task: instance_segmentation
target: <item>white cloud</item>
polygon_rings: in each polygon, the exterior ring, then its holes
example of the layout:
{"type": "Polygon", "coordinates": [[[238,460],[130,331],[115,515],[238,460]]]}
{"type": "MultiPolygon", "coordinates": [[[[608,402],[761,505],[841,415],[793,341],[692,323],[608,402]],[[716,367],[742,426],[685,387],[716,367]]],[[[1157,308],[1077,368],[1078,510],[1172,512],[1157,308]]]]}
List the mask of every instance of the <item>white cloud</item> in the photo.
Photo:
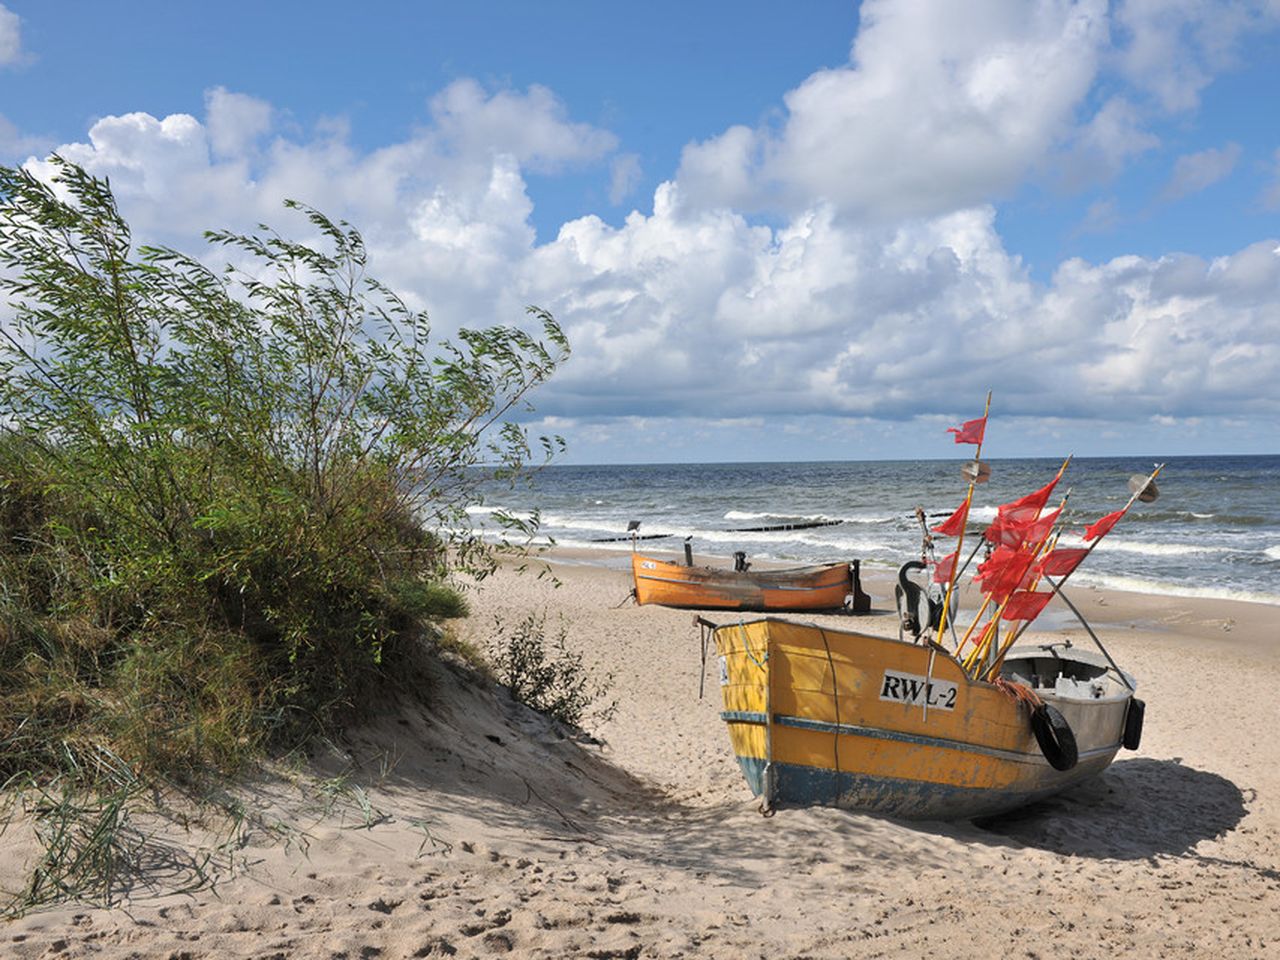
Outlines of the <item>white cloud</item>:
{"type": "Polygon", "coordinates": [[[842,214],[883,217],[930,215],[964,208],[1008,194],[1073,131],[1077,112],[1094,82],[1108,35],[1105,0],[988,0],[964,4],[870,0],[861,7],[861,25],[848,66],[817,72],[785,96],[786,116],[779,130],[736,128],[686,149],[678,178],[692,203],[799,210],[818,200],[832,203],[842,214]]]}
{"type": "MultiPolygon", "coordinates": [[[[261,221],[304,234],[310,227],[280,208],[283,198],[298,199],[357,224],[364,232],[380,276],[405,293],[413,304],[430,309],[439,329],[520,319],[525,303],[511,275],[521,269],[535,241],[523,172],[528,167],[544,170],[600,159],[615,141],[610,133],[567,119],[564,106],[542,87],[484,95],[476,83],[460,80],[432,100],[433,121],[406,140],[366,153],[351,147],[340,119],[324,121],[310,137],[272,136],[273,107],[255,98],[218,89],[208,92],[204,122],[184,113],[159,119],[143,113],[104,117],[91,126],[87,142],[63,144],[57,151],[96,174],[107,176],[139,239],[200,250],[199,232],[212,227],[251,229],[261,221]]],[[[33,161],[31,168],[48,171],[47,165],[33,161]]]]}
{"type": "Polygon", "coordinates": [[[248,152],[253,144],[272,128],[273,110],[269,103],[244,94],[230,92],[221,86],[206,92],[206,124],[210,143],[215,154],[223,156],[233,156],[248,152]]]}
{"type": "MultiPolygon", "coordinates": [[[[847,65],[816,72],[785,96],[782,120],[755,128],[738,126],[685,147],[677,177],[683,202],[702,207],[795,214],[817,202],[832,204],[840,215],[874,219],[937,215],[1007,198],[1029,179],[1049,174],[1062,188],[1077,190],[1117,177],[1133,159],[1160,145],[1152,125],[1172,113],[1191,111],[1216,74],[1233,66],[1243,38],[1280,22],[1280,5],[1273,0],[1241,0],[1209,5],[1199,0],[1127,0],[1110,10],[1105,0],[980,0],[944,4],[931,0],[869,0],[861,5],[861,24],[847,65]]],[[[1187,182],[1208,172],[1206,156],[1187,182]]]]}
{"type": "Polygon", "coordinates": [[[1106,182],[1117,176],[1132,159],[1159,146],[1159,138],[1146,129],[1141,111],[1124,96],[1111,96],[1103,105],[1076,133],[1058,162],[1060,168],[1059,179],[1067,189],[1079,189],[1097,182],[1106,182]]]}
{"type": "Polygon", "coordinates": [[[1004,249],[990,205],[889,222],[850,220],[835,203],[814,202],[773,227],[756,225],[735,211],[686,202],[684,182],[664,182],[655,193],[652,214],[634,212],[618,227],[589,216],[564,224],[554,241],[536,244],[523,164],[578,161],[597,154],[607,139],[565,119],[562,107],[536,93],[517,111],[505,93],[497,106],[454,84],[445,127],[428,126],[406,141],[362,154],[330,127],[301,142],[280,136],[261,147],[271,108],[223,93],[210,94],[207,118],[131,114],[99,120],[86,143],[64,145],[60,152],[111,179],[140,236],[191,245],[200,228],[288,222],[277,205],[284,196],[298,197],[361,226],[369,242],[374,271],[432,313],[440,329],[517,319],[527,302],[553,310],[569,332],[575,356],[537,401],[548,416],[727,417],[826,415],[896,418],[953,411],[956,396],[979,396],[996,384],[1010,410],[1072,417],[1184,416],[1199,411],[1280,412],[1280,310],[1273,297],[1280,275],[1274,240],[1211,262],[1189,257],[1122,257],[1101,265],[1069,260],[1043,287],[1004,249]],[[519,130],[503,131],[495,116],[520,116],[519,130]]]}
{"type": "Polygon", "coordinates": [[[758,208],[767,204],[759,168],[761,163],[760,156],[764,141],[761,135],[746,126],[736,125],[706,141],[689,143],[682,151],[678,179],[685,195],[696,199],[698,205],[708,208],[758,208]]]}
{"type": "Polygon", "coordinates": [[[1200,94],[1216,73],[1235,64],[1241,39],[1280,20],[1280,5],[1271,0],[1236,0],[1226,3],[1206,3],[1201,0],[1123,0],[1114,15],[1118,28],[1119,65],[1125,78],[1152,97],[1167,112],[1182,112],[1198,107],[1200,94]]]}
{"type": "Polygon", "coordinates": [[[22,46],[21,37],[21,25],[20,18],[5,6],[0,3],[0,67],[18,65],[26,59],[22,46]]]}
{"type": "Polygon", "coordinates": [[[642,412],[714,417],[821,414],[898,418],[954,409],[955,396],[977,396],[996,385],[1007,408],[1030,414],[1107,418],[1122,409],[1125,418],[1235,409],[1280,413],[1280,394],[1271,386],[1280,369],[1280,313],[1274,299],[1280,261],[1264,243],[1209,263],[1192,257],[1120,258],[1100,266],[1069,260],[1046,288],[1035,284],[1000,242],[989,207],[882,228],[852,227],[827,207],[814,209],[775,232],[756,227],[727,212],[691,212],[665,184],[650,218],[635,214],[619,229],[589,217],[566,225],[557,241],[535,251],[528,295],[552,308],[570,330],[576,357],[549,391],[558,412],[642,412]]]}
{"type": "Polygon", "coordinates": [[[610,165],[609,202],[616,207],[632,194],[642,177],[642,172],[639,155],[631,153],[616,155],[610,165]]]}
{"type": "Polygon", "coordinates": [[[483,154],[508,154],[524,168],[543,173],[553,173],[570,166],[597,161],[613,150],[618,142],[613,134],[587,124],[570,122],[563,104],[548,88],[534,84],[524,93],[503,90],[489,96],[475,80],[463,79],[454,82],[432,100],[430,106],[436,135],[462,156],[468,158],[483,154]]]}
{"type": "Polygon", "coordinates": [[[1164,200],[1173,201],[1201,191],[1226,177],[1233,171],[1242,151],[1238,143],[1229,143],[1221,148],[1212,148],[1178,157],[1171,178],[1164,188],[1161,195],[1164,200]]]}

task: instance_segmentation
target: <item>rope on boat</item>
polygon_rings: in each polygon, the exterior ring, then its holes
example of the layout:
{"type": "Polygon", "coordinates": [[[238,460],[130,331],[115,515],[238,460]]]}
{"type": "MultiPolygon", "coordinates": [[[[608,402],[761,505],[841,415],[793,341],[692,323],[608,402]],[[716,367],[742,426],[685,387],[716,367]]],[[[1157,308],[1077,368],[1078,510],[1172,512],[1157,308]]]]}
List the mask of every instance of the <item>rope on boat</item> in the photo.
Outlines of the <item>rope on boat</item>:
{"type": "Polygon", "coordinates": [[[824,629],[819,627],[819,632],[822,638],[831,672],[835,730],[833,734],[833,763],[835,775],[833,779],[834,789],[833,804],[838,806],[840,794],[839,731],[840,721],[837,680],[834,663],[827,637],[824,629]]]}
{"type": "Polygon", "coordinates": [[[766,663],[768,657],[767,646],[763,661],[757,658],[752,651],[750,647],[747,633],[744,622],[740,620],[739,625],[744,651],[750,660],[763,670],[767,670],[766,663]]]}
{"type": "Polygon", "coordinates": [[[996,675],[990,682],[1004,694],[1017,702],[1024,703],[1033,711],[1044,704],[1044,700],[1032,689],[1025,685],[996,675]]]}

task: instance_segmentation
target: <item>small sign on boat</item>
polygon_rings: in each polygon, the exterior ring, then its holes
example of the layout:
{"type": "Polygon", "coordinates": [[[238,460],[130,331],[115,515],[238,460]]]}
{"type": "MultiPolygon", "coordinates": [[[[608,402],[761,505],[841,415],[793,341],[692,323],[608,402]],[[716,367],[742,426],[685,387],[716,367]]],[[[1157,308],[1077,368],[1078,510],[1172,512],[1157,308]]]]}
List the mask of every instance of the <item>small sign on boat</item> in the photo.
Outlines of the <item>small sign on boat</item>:
{"type": "Polygon", "coordinates": [[[883,701],[890,701],[921,706],[926,704],[931,708],[946,710],[954,710],[957,696],[957,685],[952,682],[885,669],[879,699],[883,701]]]}

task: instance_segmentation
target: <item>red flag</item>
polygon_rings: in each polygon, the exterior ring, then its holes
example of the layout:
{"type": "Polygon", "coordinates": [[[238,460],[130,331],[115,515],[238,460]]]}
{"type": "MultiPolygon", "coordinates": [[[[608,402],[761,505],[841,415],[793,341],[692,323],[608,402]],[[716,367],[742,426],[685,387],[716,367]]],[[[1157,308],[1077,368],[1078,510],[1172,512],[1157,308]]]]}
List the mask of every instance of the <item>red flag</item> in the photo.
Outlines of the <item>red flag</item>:
{"type": "Polygon", "coordinates": [[[1021,586],[1025,586],[1034,557],[1030,551],[1020,550],[1002,546],[996,549],[988,560],[980,565],[974,579],[982,583],[981,591],[1000,602],[1021,586]]]}
{"type": "Polygon", "coordinates": [[[1038,544],[1047,539],[1052,528],[1061,514],[1061,507],[1047,514],[1042,515],[1037,519],[1024,525],[1024,542],[1030,544],[1038,544]]]}
{"type": "Polygon", "coordinates": [[[947,432],[955,434],[955,443],[982,444],[987,417],[981,418],[964,422],[960,427],[948,428],[947,432]]]}
{"type": "Polygon", "coordinates": [[[1124,509],[1104,516],[1086,528],[1083,538],[1087,541],[1102,537],[1110,531],[1124,514],[1124,509]]]}
{"type": "Polygon", "coordinates": [[[1060,478],[1056,476],[1050,483],[1038,490],[1014,501],[1000,506],[997,511],[998,516],[1020,522],[1036,517],[1042,511],[1060,478]]]}
{"type": "Polygon", "coordinates": [[[953,552],[937,562],[933,574],[933,581],[939,583],[949,583],[955,568],[957,552],[953,552]]]}
{"type": "Polygon", "coordinates": [[[1070,574],[1079,564],[1089,552],[1087,548],[1060,548],[1052,551],[1048,554],[1037,564],[1036,569],[1039,575],[1064,576],[1070,574]]]}
{"type": "Polygon", "coordinates": [[[1025,539],[1021,525],[1007,522],[998,516],[988,527],[984,532],[985,538],[992,543],[1002,547],[1015,548],[1020,547],[1025,539]]]}
{"type": "Polygon", "coordinates": [[[937,526],[931,528],[932,532],[945,536],[957,536],[963,531],[967,514],[967,502],[960,505],[950,517],[937,526]]]}
{"type": "Polygon", "coordinates": [[[1041,612],[1053,595],[1049,592],[1036,592],[1021,590],[1011,596],[1004,608],[1002,618],[1006,620],[1034,620],[1041,612]]]}
{"type": "Polygon", "coordinates": [[[1038,544],[1046,538],[1061,512],[1061,508],[1038,518],[1032,517],[1020,522],[1009,516],[998,515],[996,519],[985,531],[984,536],[992,543],[1014,548],[1019,547],[1025,543],[1038,544]]]}

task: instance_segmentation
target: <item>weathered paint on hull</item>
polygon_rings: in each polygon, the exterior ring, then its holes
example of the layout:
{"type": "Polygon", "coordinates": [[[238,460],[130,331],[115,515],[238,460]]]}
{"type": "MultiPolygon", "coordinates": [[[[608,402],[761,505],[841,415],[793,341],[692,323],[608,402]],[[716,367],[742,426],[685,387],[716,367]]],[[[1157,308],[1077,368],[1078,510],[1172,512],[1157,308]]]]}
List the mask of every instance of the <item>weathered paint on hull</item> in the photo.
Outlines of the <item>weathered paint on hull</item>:
{"type": "MultiPolygon", "coordinates": [[[[1065,789],[1065,785],[1056,785],[1035,790],[1010,790],[998,791],[957,787],[934,783],[887,778],[777,763],[774,769],[776,806],[799,806],[822,805],[866,811],[907,819],[970,819],[1003,813],[1048,797],[1065,789]]],[[[764,761],[752,758],[738,758],[752,792],[759,797],[764,789],[764,761]]],[[[1087,776],[1097,775],[1096,769],[1087,776]]],[[[1073,783],[1087,777],[1077,777],[1073,783]]]]}
{"type": "Polygon", "coordinates": [[[1105,769],[1119,748],[1129,696],[1127,692],[1098,699],[1059,698],[1041,691],[1064,714],[1076,738],[1081,759],[1070,771],[1056,771],[1043,756],[1030,729],[1028,710],[990,684],[970,680],[946,652],[889,639],[771,619],[716,630],[726,722],[733,747],[753,792],[766,794],[765,769],[771,759],[772,801],[783,804],[821,804],[867,810],[900,817],[962,819],[999,813],[1056,793],[1105,769]]]}
{"type": "MultiPolygon", "coordinates": [[[[774,806],[803,806],[820,805],[872,812],[907,819],[972,819],[1000,814],[1051,796],[1101,773],[1114,757],[1114,749],[1104,756],[1080,762],[1067,776],[1047,779],[1038,786],[998,789],[970,787],[781,763],[775,763],[771,771],[774,782],[773,801],[774,806]]],[[[760,758],[739,756],[738,761],[751,792],[758,797],[764,794],[766,761],[760,758]]]]}
{"type": "Polygon", "coordinates": [[[838,609],[855,593],[853,576],[848,563],[789,569],[740,572],[703,566],[688,566],[633,553],[632,562],[637,602],[695,609],[714,609],[748,611],[804,611],[838,609]]]}

